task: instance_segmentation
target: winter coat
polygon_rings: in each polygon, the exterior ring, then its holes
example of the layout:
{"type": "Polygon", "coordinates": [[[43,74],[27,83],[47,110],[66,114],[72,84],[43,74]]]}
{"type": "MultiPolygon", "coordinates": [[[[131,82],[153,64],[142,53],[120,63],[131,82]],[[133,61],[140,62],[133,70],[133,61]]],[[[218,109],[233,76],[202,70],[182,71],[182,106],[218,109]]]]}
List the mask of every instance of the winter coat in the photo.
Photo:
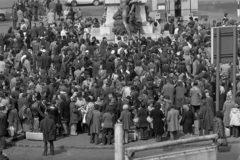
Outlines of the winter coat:
{"type": "Polygon", "coordinates": [[[22,122],[23,131],[26,132],[31,130],[32,128],[33,122],[31,110],[32,109],[28,108],[26,110],[26,117],[22,122]]]}
{"type": "Polygon", "coordinates": [[[100,134],[101,125],[101,121],[102,115],[100,111],[96,110],[95,110],[91,113],[93,113],[92,115],[92,119],[90,123],[90,134],[91,134],[95,133],[100,134]]]}
{"type": "Polygon", "coordinates": [[[144,127],[148,127],[149,124],[147,120],[148,114],[148,110],[145,108],[140,108],[138,111],[138,119],[139,117],[138,123],[138,127],[141,127],[139,128],[144,127]]]}
{"type": "Polygon", "coordinates": [[[179,124],[179,117],[180,119],[179,111],[175,109],[172,109],[168,112],[167,117],[168,127],[168,131],[171,132],[178,131],[180,127],[179,124]]]}
{"type": "Polygon", "coordinates": [[[224,115],[223,122],[226,127],[228,127],[230,123],[230,115],[231,109],[235,106],[235,102],[230,100],[231,101],[228,100],[226,101],[225,102],[223,106],[223,113],[224,115]]]}
{"type": "Polygon", "coordinates": [[[199,113],[199,117],[200,121],[199,122],[199,127],[202,129],[207,130],[209,130],[207,131],[212,130],[212,121],[214,117],[213,113],[210,107],[206,106],[201,106],[199,113]]]}
{"type": "Polygon", "coordinates": [[[233,108],[231,109],[230,118],[230,126],[240,126],[240,110],[237,108],[233,108]]]}
{"type": "Polygon", "coordinates": [[[60,103],[60,107],[58,108],[60,108],[60,112],[61,120],[67,122],[71,121],[70,120],[70,112],[69,103],[67,101],[63,101],[60,103]]]}
{"type": "Polygon", "coordinates": [[[70,107],[70,124],[77,124],[79,119],[79,112],[77,106],[76,107],[75,102],[71,102],[70,105],[69,109],[70,107]]]}
{"type": "Polygon", "coordinates": [[[197,87],[195,86],[191,88],[190,91],[191,105],[196,106],[200,106],[202,95],[201,90],[197,87]]]}
{"type": "Polygon", "coordinates": [[[123,130],[129,130],[131,126],[132,121],[131,118],[131,113],[127,110],[123,110],[121,113],[119,120],[122,121],[123,126],[123,130]]]}
{"type": "Polygon", "coordinates": [[[182,119],[180,123],[183,127],[183,133],[187,134],[188,133],[192,133],[192,126],[194,123],[194,115],[192,111],[193,110],[189,110],[189,111],[183,113],[183,115],[182,119]]]}
{"type": "Polygon", "coordinates": [[[54,120],[52,119],[48,116],[46,116],[40,123],[40,129],[43,133],[43,140],[46,141],[55,140],[55,136],[56,126],[54,120]]]}
{"type": "Polygon", "coordinates": [[[108,112],[106,113],[104,113],[102,118],[103,122],[103,128],[113,128],[115,120],[114,119],[114,114],[112,114],[108,112]]]}
{"type": "Polygon", "coordinates": [[[160,134],[161,136],[164,132],[164,125],[163,118],[165,117],[162,111],[158,109],[155,109],[151,111],[150,116],[153,120],[153,129],[155,134],[160,134]]]}
{"type": "Polygon", "coordinates": [[[19,121],[18,113],[17,109],[13,108],[15,109],[11,109],[8,115],[8,118],[9,126],[13,126],[16,130],[17,129],[19,121]]]}
{"type": "Polygon", "coordinates": [[[7,115],[4,113],[0,112],[0,137],[3,136],[5,136],[7,133],[7,115]]]}
{"type": "Polygon", "coordinates": [[[223,122],[220,118],[216,117],[214,117],[213,122],[213,132],[214,134],[218,134],[218,137],[221,138],[221,137],[224,138],[226,137],[225,132],[225,128],[223,122]]]}

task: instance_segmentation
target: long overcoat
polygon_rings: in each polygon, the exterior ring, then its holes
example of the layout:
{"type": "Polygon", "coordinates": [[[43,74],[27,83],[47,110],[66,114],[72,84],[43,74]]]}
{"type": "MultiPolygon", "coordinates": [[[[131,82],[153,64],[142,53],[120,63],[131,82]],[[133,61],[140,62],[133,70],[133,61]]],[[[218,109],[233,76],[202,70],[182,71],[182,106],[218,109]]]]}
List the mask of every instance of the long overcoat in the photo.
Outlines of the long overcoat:
{"type": "Polygon", "coordinates": [[[100,133],[101,125],[101,121],[102,117],[101,119],[102,115],[101,112],[97,110],[94,110],[92,115],[92,119],[90,123],[90,134],[97,133],[95,134],[99,134],[100,133]]]}
{"type": "Polygon", "coordinates": [[[155,109],[151,111],[150,116],[153,120],[153,129],[155,134],[163,134],[164,132],[164,125],[163,118],[165,117],[162,111],[158,109],[155,109]]]}
{"type": "Polygon", "coordinates": [[[55,136],[56,126],[54,120],[52,119],[48,116],[46,116],[40,123],[40,129],[43,133],[43,139],[44,141],[48,141],[55,140],[55,136]]]}

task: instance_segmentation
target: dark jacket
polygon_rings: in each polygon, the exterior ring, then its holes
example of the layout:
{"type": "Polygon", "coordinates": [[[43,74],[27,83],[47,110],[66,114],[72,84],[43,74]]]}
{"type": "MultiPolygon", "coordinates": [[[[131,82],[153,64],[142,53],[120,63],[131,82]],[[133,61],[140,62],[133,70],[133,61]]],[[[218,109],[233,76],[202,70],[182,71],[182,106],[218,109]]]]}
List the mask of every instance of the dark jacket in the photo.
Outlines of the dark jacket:
{"type": "Polygon", "coordinates": [[[46,116],[40,123],[40,129],[43,133],[43,139],[44,141],[48,141],[55,140],[55,134],[56,126],[54,120],[52,119],[48,116],[46,116]]]}
{"type": "Polygon", "coordinates": [[[60,112],[61,120],[64,121],[69,122],[70,120],[70,112],[69,103],[65,101],[62,101],[60,105],[60,112]]]}
{"type": "Polygon", "coordinates": [[[0,137],[3,136],[5,136],[7,133],[7,115],[4,113],[0,112],[0,137]]]}
{"type": "Polygon", "coordinates": [[[153,120],[153,129],[155,134],[163,134],[164,132],[164,125],[163,118],[165,117],[162,111],[158,109],[155,109],[151,111],[150,116],[153,120]]]}
{"type": "Polygon", "coordinates": [[[63,9],[62,8],[62,4],[61,3],[57,3],[56,6],[56,11],[58,15],[60,15],[63,9]]]}
{"type": "Polygon", "coordinates": [[[193,110],[189,110],[189,111],[183,113],[183,115],[182,119],[180,123],[183,127],[183,131],[185,134],[190,133],[192,133],[192,126],[194,123],[194,115],[192,111],[193,110]]]}
{"type": "Polygon", "coordinates": [[[148,110],[145,108],[140,108],[138,111],[138,116],[139,120],[138,123],[138,127],[148,127],[149,124],[147,120],[148,114],[148,110]]]}
{"type": "Polygon", "coordinates": [[[213,122],[213,132],[214,134],[218,134],[218,137],[221,138],[225,138],[226,137],[225,132],[225,128],[223,122],[220,118],[216,117],[214,117],[213,122]]]}
{"type": "Polygon", "coordinates": [[[132,120],[131,121],[132,117],[131,119],[131,113],[127,110],[123,110],[121,113],[119,120],[122,121],[124,131],[125,130],[129,130],[131,126],[132,120]]]}

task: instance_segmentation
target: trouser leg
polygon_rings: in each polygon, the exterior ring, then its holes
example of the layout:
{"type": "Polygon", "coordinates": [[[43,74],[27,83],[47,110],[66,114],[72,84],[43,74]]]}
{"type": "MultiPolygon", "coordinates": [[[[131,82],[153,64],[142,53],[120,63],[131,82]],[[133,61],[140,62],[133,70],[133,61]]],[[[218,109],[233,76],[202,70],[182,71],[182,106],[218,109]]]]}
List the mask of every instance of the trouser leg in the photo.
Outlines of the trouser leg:
{"type": "Polygon", "coordinates": [[[48,143],[47,141],[44,141],[44,151],[43,155],[47,155],[48,145],[47,147],[48,143]]]}
{"type": "Polygon", "coordinates": [[[107,132],[108,134],[107,138],[108,136],[108,145],[112,144],[111,143],[111,141],[113,130],[112,128],[109,128],[107,132]]]}
{"type": "Polygon", "coordinates": [[[52,139],[50,142],[49,140],[50,146],[50,151],[51,155],[54,155],[54,143],[52,139]]]}
{"type": "Polygon", "coordinates": [[[90,143],[94,143],[94,139],[95,133],[92,133],[90,136],[90,143]]]}
{"type": "Polygon", "coordinates": [[[106,140],[107,128],[103,128],[102,133],[102,142],[105,146],[106,143],[106,140]]]}
{"type": "Polygon", "coordinates": [[[94,138],[94,140],[95,144],[98,145],[98,142],[99,136],[96,132],[94,138]]]}
{"type": "Polygon", "coordinates": [[[129,143],[128,134],[128,130],[124,130],[124,141],[125,143],[129,143]]]}

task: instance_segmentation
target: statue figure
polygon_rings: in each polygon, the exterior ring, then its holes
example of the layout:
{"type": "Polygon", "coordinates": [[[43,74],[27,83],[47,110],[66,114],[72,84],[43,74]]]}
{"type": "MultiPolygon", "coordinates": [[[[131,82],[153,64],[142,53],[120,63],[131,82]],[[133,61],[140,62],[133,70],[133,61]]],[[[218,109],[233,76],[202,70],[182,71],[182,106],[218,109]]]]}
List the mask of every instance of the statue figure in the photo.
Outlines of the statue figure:
{"type": "Polygon", "coordinates": [[[140,2],[138,1],[140,0],[121,0],[120,2],[120,6],[118,10],[114,15],[113,18],[115,21],[113,25],[114,25],[113,31],[115,34],[116,35],[123,35],[128,34],[128,36],[132,36],[132,34],[136,34],[138,32],[142,25],[142,23],[138,21],[137,20],[135,16],[136,7],[135,4],[140,2]]]}

